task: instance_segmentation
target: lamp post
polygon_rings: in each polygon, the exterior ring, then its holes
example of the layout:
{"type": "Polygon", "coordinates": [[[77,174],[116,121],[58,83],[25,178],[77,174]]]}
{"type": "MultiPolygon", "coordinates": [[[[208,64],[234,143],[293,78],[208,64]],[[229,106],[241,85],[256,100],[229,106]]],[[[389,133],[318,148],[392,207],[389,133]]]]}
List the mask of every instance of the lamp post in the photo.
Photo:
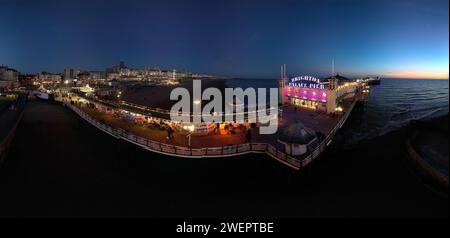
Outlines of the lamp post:
{"type": "Polygon", "coordinates": [[[335,110],[335,111],[339,118],[341,118],[343,110],[344,109],[340,106],[338,106],[335,110]]]}
{"type": "Polygon", "coordinates": [[[188,130],[188,136],[187,134],[188,140],[188,145],[190,149],[191,145],[191,136],[194,131],[195,127],[196,126],[192,125],[190,126],[184,126],[183,128],[186,130],[188,130]]]}
{"type": "Polygon", "coordinates": [[[195,100],[194,102],[196,109],[197,112],[198,110],[198,105],[200,104],[200,100],[195,100]]]}
{"type": "Polygon", "coordinates": [[[201,111],[199,111],[199,108],[198,108],[201,102],[200,100],[196,100],[193,102],[195,105],[195,111],[193,115],[196,116],[200,116],[200,121],[201,119],[201,111]]]}
{"type": "Polygon", "coordinates": [[[191,146],[191,132],[189,132],[187,136],[188,138],[188,145],[190,149],[191,146]]]}

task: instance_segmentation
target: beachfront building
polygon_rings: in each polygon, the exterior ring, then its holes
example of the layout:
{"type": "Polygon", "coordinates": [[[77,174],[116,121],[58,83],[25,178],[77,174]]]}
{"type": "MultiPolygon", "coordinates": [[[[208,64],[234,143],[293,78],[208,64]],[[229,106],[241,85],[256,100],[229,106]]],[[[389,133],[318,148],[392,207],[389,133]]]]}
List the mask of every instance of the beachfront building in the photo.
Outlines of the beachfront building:
{"type": "Polygon", "coordinates": [[[282,105],[290,105],[328,113],[340,112],[342,109],[339,104],[344,99],[353,97],[361,85],[356,80],[352,80],[338,75],[327,78],[322,79],[311,76],[299,76],[288,79],[285,76],[279,81],[280,99],[282,105]]]}
{"type": "Polygon", "coordinates": [[[79,91],[83,93],[89,94],[90,93],[94,93],[95,91],[95,89],[89,86],[89,84],[84,85],[86,86],[79,87],[79,91]]]}
{"type": "Polygon", "coordinates": [[[283,129],[279,135],[278,141],[285,146],[285,152],[290,155],[295,156],[300,156],[305,154],[309,151],[312,151],[319,143],[318,139],[315,132],[310,129],[305,127],[300,121],[294,123],[283,129]]]}
{"type": "Polygon", "coordinates": [[[104,73],[100,71],[82,71],[77,75],[77,79],[84,82],[93,82],[104,81],[104,73]]]}

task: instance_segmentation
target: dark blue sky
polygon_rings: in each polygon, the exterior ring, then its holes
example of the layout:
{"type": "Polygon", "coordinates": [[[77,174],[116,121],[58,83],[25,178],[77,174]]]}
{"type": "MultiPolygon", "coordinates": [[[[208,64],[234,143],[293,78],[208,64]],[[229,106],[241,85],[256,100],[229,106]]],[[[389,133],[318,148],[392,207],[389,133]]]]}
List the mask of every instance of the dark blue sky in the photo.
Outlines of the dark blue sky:
{"type": "Polygon", "coordinates": [[[255,0],[189,1],[185,0],[137,1],[62,0],[58,1],[0,1],[0,64],[5,64],[25,72],[51,71],[58,72],[69,66],[92,70],[102,70],[123,60],[131,67],[158,66],[169,69],[189,70],[226,76],[255,77],[278,77],[280,64],[286,63],[290,74],[301,74],[324,75],[331,71],[331,58],[335,59],[336,71],[346,75],[365,74],[377,74],[402,77],[448,77],[449,49],[448,1],[409,0],[369,1],[360,0],[274,1],[255,0]]]}

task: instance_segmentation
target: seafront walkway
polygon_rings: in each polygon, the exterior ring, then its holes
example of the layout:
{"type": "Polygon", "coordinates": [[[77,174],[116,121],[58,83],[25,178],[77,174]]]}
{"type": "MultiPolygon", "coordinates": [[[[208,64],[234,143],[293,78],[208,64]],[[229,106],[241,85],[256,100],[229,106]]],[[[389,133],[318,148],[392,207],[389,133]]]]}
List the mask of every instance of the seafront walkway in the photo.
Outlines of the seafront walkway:
{"type": "Polygon", "coordinates": [[[283,108],[283,113],[279,120],[279,129],[276,134],[268,135],[260,135],[257,127],[252,129],[252,140],[247,144],[245,134],[241,133],[230,135],[219,135],[219,134],[200,136],[192,136],[189,143],[189,138],[185,135],[177,133],[173,134],[173,139],[167,139],[167,132],[164,130],[153,129],[136,124],[121,118],[117,118],[110,114],[103,113],[87,106],[78,103],[72,104],[67,100],[57,99],[87,121],[103,131],[115,137],[123,139],[140,146],[147,150],[172,156],[193,158],[234,156],[249,153],[265,153],[290,167],[298,170],[306,166],[319,156],[321,152],[325,150],[338,130],[345,122],[352,110],[357,100],[356,97],[345,101],[343,105],[344,113],[335,117],[331,117],[323,113],[302,109],[296,109],[289,107],[283,108]],[[307,127],[315,131],[323,134],[325,139],[315,149],[300,157],[295,157],[285,154],[283,145],[278,142],[278,133],[286,126],[297,121],[301,121],[307,127]]]}

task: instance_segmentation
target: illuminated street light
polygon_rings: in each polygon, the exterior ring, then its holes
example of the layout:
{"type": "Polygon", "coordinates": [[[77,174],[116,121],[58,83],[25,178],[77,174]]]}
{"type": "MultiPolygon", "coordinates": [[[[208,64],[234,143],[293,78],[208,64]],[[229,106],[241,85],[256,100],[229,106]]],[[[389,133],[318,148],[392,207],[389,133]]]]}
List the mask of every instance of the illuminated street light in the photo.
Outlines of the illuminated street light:
{"type": "Polygon", "coordinates": [[[192,134],[194,131],[195,130],[195,126],[193,125],[189,125],[191,126],[184,126],[183,129],[188,130],[188,136],[187,134],[188,142],[189,147],[191,147],[191,138],[192,134]]]}
{"type": "Polygon", "coordinates": [[[195,126],[193,125],[189,126],[185,126],[182,128],[189,131],[192,132],[195,130],[195,126]]]}
{"type": "Polygon", "coordinates": [[[196,100],[193,102],[196,106],[196,111],[199,111],[198,108],[199,103],[200,105],[200,100],[196,100]]]}

